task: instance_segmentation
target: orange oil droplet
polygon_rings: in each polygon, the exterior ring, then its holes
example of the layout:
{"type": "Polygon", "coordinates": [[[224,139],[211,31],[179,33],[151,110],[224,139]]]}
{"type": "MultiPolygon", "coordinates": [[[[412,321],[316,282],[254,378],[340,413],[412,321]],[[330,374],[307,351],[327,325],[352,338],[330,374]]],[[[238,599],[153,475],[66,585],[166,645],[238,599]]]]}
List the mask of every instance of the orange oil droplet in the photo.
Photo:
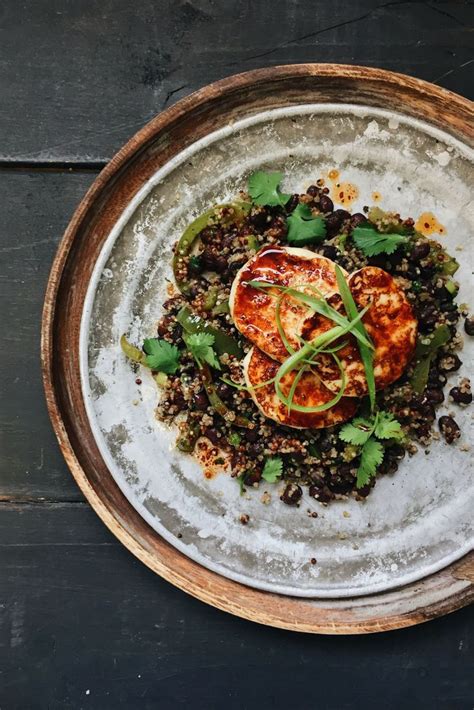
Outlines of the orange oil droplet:
{"type": "Polygon", "coordinates": [[[374,202],[379,202],[381,199],[381,195],[379,192],[375,191],[371,195],[373,203],[374,202]]]}
{"type": "Polygon", "coordinates": [[[329,179],[334,181],[338,179],[339,175],[340,174],[338,170],[334,169],[333,169],[329,171],[328,174],[329,179]]]}
{"type": "Polygon", "coordinates": [[[346,182],[338,183],[333,186],[332,193],[332,197],[333,201],[342,204],[355,201],[359,195],[359,190],[354,184],[346,182]]]}
{"type": "Polygon", "coordinates": [[[433,213],[429,212],[423,212],[418,218],[415,224],[415,229],[419,232],[426,236],[428,236],[434,233],[445,234],[446,230],[442,223],[441,225],[433,213]]]}

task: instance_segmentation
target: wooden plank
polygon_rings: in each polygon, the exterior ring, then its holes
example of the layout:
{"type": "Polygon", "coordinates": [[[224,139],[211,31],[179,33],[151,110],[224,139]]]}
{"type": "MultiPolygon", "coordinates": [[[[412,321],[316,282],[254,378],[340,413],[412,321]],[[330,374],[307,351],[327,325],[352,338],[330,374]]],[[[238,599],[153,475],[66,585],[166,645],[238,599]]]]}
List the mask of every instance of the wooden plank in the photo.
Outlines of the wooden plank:
{"type": "Polygon", "coordinates": [[[231,2],[144,0],[70,0],[59,4],[44,0],[28,3],[6,0],[2,5],[0,56],[2,71],[2,100],[0,104],[0,160],[40,162],[106,162],[148,119],[181,97],[211,81],[252,68],[285,63],[314,62],[356,63],[386,68],[424,78],[474,98],[472,5],[464,0],[424,2],[363,0],[322,2],[263,0],[256,2],[231,2]]]}
{"type": "Polygon", "coordinates": [[[39,360],[39,342],[43,296],[54,253],[72,212],[94,178],[95,174],[45,173],[2,170],[0,174],[0,189],[2,193],[0,212],[0,299],[2,305],[3,346],[0,350],[0,433],[1,438],[0,477],[0,498],[23,498],[40,497],[73,500],[81,499],[81,495],[69,472],[59,451],[45,407],[39,360]]]}
{"type": "Polygon", "coordinates": [[[425,708],[467,708],[472,700],[471,670],[474,657],[474,607],[416,628],[368,637],[319,637],[293,634],[253,624],[225,614],[182,594],[145,568],[120,546],[85,504],[14,506],[3,504],[0,511],[0,707],[10,710],[29,708],[95,708],[99,710],[122,708],[225,708],[229,710],[272,706],[302,709],[380,708],[381,699],[388,710],[413,706],[413,697],[425,708]]]}

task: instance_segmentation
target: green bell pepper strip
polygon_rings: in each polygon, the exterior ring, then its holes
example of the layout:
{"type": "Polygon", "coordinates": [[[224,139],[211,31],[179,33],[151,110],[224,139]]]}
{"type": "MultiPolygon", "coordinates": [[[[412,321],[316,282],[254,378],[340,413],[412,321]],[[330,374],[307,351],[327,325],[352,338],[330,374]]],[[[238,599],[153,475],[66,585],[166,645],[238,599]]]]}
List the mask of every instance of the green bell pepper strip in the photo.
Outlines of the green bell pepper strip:
{"type": "Polygon", "coordinates": [[[146,364],[146,354],[141,350],[129,342],[124,333],[120,339],[121,348],[123,352],[127,358],[134,362],[148,367],[146,364]]]}
{"type": "Polygon", "coordinates": [[[199,437],[200,432],[198,424],[192,424],[187,432],[179,435],[176,441],[176,445],[179,450],[185,453],[192,453],[195,447],[196,442],[199,437]]]}
{"type": "Polygon", "coordinates": [[[209,324],[199,316],[192,313],[188,307],[184,306],[178,313],[176,317],[177,321],[187,333],[192,334],[200,332],[208,333],[214,336],[214,342],[213,346],[218,355],[228,354],[233,355],[239,359],[243,357],[244,353],[242,349],[236,340],[222,331],[209,324]]]}
{"type": "Polygon", "coordinates": [[[217,302],[218,290],[216,286],[211,286],[208,290],[204,298],[203,309],[207,312],[213,309],[217,302]]]}
{"type": "MultiPolygon", "coordinates": [[[[221,399],[218,394],[214,383],[212,379],[211,371],[207,364],[203,363],[200,366],[200,370],[202,377],[202,382],[211,405],[218,414],[227,420],[229,414],[232,412],[221,399]]],[[[251,423],[249,419],[240,415],[236,415],[232,423],[237,426],[250,429],[251,423]]]]}
{"type": "Polygon", "coordinates": [[[239,222],[250,212],[251,204],[243,202],[234,203],[219,205],[215,206],[205,212],[188,225],[178,242],[176,247],[172,265],[176,283],[180,291],[185,295],[189,295],[190,291],[190,286],[187,276],[187,268],[183,274],[182,265],[182,259],[189,255],[197,239],[202,231],[213,221],[220,222],[223,224],[231,224],[234,222],[239,222]],[[221,211],[225,209],[232,210],[231,214],[223,216],[221,211]]]}
{"type": "Polygon", "coordinates": [[[410,381],[411,386],[417,394],[421,394],[424,390],[427,384],[430,367],[432,361],[436,354],[438,349],[448,342],[451,336],[448,326],[441,325],[436,328],[431,338],[423,338],[418,341],[415,352],[415,360],[417,360],[410,381]]]}

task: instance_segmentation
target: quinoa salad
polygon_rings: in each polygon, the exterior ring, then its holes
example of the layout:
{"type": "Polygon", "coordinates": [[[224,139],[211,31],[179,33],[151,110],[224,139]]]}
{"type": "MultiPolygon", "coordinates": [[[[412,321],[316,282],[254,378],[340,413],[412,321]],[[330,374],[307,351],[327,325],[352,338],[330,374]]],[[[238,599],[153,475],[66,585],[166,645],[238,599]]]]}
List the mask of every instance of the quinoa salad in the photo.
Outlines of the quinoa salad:
{"type": "Polygon", "coordinates": [[[306,495],[324,504],[351,496],[361,501],[369,495],[379,476],[395,474],[402,460],[439,438],[452,446],[462,435],[454,415],[457,407],[466,407],[473,401],[469,379],[459,377],[463,336],[474,336],[474,319],[469,316],[467,304],[458,304],[457,260],[413,218],[367,206],[360,213],[336,208],[323,178],[314,181],[302,195],[281,192],[282,173],[258,171],[249,176],[247,191],[237,194],[232,202],[214,206],[189,224],[174,248],[173,281],[154,335],[135,345],[122,335],[121,348],[130,361],[138,385],[142,367],[149,369],[159,389],[158,420],[177,429],[176,448],[197,458],[209,478],[218,470],[236,479],[236,495],[276,484],[284,504],[299,506],[306,495]],[[444,402],[452,403],[453,414],[437,417],[437,408],[444,402]]]}

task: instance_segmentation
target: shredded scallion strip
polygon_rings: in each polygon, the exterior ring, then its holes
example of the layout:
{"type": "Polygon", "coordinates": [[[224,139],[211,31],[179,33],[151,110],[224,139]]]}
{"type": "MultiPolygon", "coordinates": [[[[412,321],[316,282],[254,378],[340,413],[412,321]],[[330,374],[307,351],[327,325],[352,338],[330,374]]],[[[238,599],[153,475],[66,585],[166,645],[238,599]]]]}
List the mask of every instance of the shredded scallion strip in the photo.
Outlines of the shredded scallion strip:
{"type": "MultiPolygon", "coordinates": [[[[315,297],[295,289],[268,283],[256,280],[245,282],[249,285],[257,289],[262,290],[269,288],[276,288],[283,291],[285,295],[289,295],[295,298],[311,308],[315,312],[326,317],[341,326],[346,326],[349,322],[348,318],[339,313],[338,311],[331,307],[323,297],[315,297]]],[[[359,330],[355,329],[352,334],[356,337],[359,342],[363,342],[369,350],[374,348],[367,336],[359,330]]]]}
{"type": "MultiPolygon", "coordinates": [[[[372,412],[375,408],[375,380],[373,362],[373,344],[370,350],[359,337],[358,344],[360,354],[364,367],[367,384],[370,403],[372,412]]],[[[349,287],[339,266],[336,264],[336,277],[339,289],[348,318],[354,319],[358,311],[356,305],[349,287]]],[[[358,321],[355,327],[353,334],[359,333],[367,339],[368,335],[362,322],[358,321]]]]}

